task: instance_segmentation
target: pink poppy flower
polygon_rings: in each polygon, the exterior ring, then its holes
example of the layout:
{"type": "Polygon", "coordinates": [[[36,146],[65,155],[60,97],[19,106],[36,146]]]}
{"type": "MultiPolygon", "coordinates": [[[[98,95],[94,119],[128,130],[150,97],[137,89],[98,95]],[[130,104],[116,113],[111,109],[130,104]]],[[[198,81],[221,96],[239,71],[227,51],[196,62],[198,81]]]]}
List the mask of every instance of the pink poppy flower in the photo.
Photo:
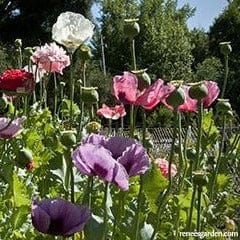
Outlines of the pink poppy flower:
{"type": "Polygon", "coordinates": [[[31,57],[32,61],[37,64],[37,65],[40,70],[44,70],[48,72],[56,72],[62,74],[64,73],[62,72],[64,68],[70,65],[70,60],[69,56],[66,55],[66,51],[55,43],[49,43],[51,44],[46,44],[42,46],[35,51],[31,57]]]}
{"type": "Polygon", "coordinates": [[[125,109],[123,105],[116,105],[113,107],[108,107],[105,103],[104,105],[103,103],[102,108],[101,108],[97,110],[97,114],[104,117],[108,119],[111,119],[116,120],[126,115],[126,113],[125,109]]]}
{"type": "Polygon", "coordinates": [[[126,104],[130,104],[142,106],[144,108],[150,110],[156,106],[169,92],[170,90],[169,86],[164,84],[163,80],[159,79],[153,84],[147,88],[142,91],[138,91],[138,81],[137,76],[129,72],[124,72],[124,74],[120,76],[118,75],[114,77],[113,82],[113,93],[115,97],[123,103],[126,104]]]}
{"type": "MultiPolygon", "coordinates": [[[[184,112],[193,112],[197,111],[198,107],[197,106],[197,100],[193,99],[189,96],[189,86],[184,85],[181,87],[184,91],[185,101],[182,105],[181,104],[178,108],[179,111],[184,112]]],[[[162,101],[165,107],[171,110],[173,110],[173,107],[168,104],[167,105],[166,98],[170,95],[167,95],[162,101]]],[[[169,85],[171,85],[171,92],[175,90],[175,88],[170,82],[169,85]]]]}
{"type": "Polygon", "coordinates": [[[202,100],[204,108],[206,108],[210,107],[212,103],[216,100],[220,92],[220,90],[216,82],[210,81],[206,81],[205,84],[208,90],[208,93],[206,97],[202,100]]]}
{"type": "MultiPolygon", "coordinates": [[[[158,158],[157,157],[156,162],[162,174],[165,178],[168,178],[168,171],[169,163],[166,159],[162,158],[158,158]]],[[[176,176],[177,172],[177,168],[175,164],[172,163],[171,166],[171,175],[172,177],[176,176]]]]}
{"type": "Polygon", "coordinates": [[[9,139],[13,138],[19,134],[20,134],[23,129],[22,124],[25,121],[26,117],[20,117],[22,118],[17,118],[10,123],[10,125],[9,123],[10,121],[10,119],[6,118],[0,118],[0,138],[3,139],[9,139]],[[9,125],[8,127],[8,123],[9,125]]]}

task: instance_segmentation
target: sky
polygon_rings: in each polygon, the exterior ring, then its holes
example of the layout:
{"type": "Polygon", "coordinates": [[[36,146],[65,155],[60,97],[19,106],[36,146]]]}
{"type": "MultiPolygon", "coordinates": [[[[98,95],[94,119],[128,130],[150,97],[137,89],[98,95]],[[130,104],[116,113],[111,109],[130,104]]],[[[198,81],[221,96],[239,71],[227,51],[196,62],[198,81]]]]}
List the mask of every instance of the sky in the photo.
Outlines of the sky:
{"type": "Polygon", "coordinates": [[[202,28],[206,31],[208,31],[210,26],[211,26],[214,21],[214,19],[220,15],[220,14],[228,4],[228,0],[178,0],[178,3],[179,7],[187,3],[192,7],[196,7],[195,15],[188,20],[188,25],[190,29],[194,28],[202,28]]]}
{"type": "MultiPolygon", "coordinates": [[[[188,25],[190,29],[197,28],[201,28],[207,31],[214,21],[215,18],[219,16],[226,6],[227,6],[228,2],[227,0],[178,0],[178,6],[180,7],[187,3],[192,7],[196,7],[195,15],[188,20],[188,25]]],[[[95,4],[92,9],[93,10],[93,14],[95,17],[100,15],[99,10],[99,9],[95,4]]]]}

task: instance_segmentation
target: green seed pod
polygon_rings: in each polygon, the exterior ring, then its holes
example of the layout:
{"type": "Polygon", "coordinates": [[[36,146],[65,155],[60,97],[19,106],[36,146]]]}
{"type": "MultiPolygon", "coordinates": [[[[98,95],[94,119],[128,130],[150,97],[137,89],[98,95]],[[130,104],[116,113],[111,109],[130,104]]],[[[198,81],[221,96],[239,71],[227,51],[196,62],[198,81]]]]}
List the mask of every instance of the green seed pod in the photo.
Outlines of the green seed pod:
{"type": "Polygon", "coordinates": [[[207,185],[208,181],[208,178],[205,172],[197,171],[199,172],[193,172],[193,183],[195,183],[197,185],[202,187],[203,186],[207,185]]]}
{"type": "Polygon", "coordinates": [[[82,87],[81,90],[82,88],[81,100],[85,103],[90,104],[97,103],[99,100],[99,95],[97,91],[97,88],[93,87],[82,87]]]}
{"type": "Polygon", "coordinates": [[[25,167],[26,169],[27,164],[30,162],[32,162],[33,156],[32,158],[32,153],[29,149],[25,148],[23,148],[19,150],[16,156],[15,162],[17,166],[24,169],[25,167]]]}
{"type": "Polygon", "coordinates": [[[219,43],[220,47],[220,51],[223,55],[227,56],[228,55],[232,52],[232,48],[230,44],[232,42],[221,42],[219,43]]]}
{"type": "Polygon", "coordinates": [[[185,102],[185,93],[183,89],[181,88],[183,87],[179,87],[177,88],[170,94],[166,100],[167,104],[173,107],[174,108],[176,108],[181,105],[185,102]]]}
{"type": "Polygon", "coordinates": [[[99,133],[101,129],[101,124],[95,121],[91,121],[93,122],[90,122],[85,126],[87,133],[99,133]]]}
{"type": "Polygon", "coordinates": [[[218,112],[226,112],[231,110],[232,108],[231,109],[231,104],[229,103],[229,99],[218,99],[218,101],[216,105],[216,108],[218,112]]]}
{"type": "Polygon", "coordinates": [[[140,69],[142,70],[130,71],[133,73],[138,77],[138,89],[141,91],[151,85],[151,80],[150,76],[146,73],[147,69],[140,69]]]}
{"type": "Polygon", "coordinates": [[[124,22],[125,22],[124,29],[124,34],[131,39],[132,39],[139,34],[140,30],[140,27],[138,23],[137,24],[138,19],[125,19],[124,22]]]}
{"type": "Polygon", "coordinates": [[[192,85],[189,90],[189,96],[193,99],[195,99],[199,101],[203,99],[203,98],[207,96],[208,92],[208,90],[206,86],[204,86],[206,85],[202,83],[199,83],[192,85]]]}
{"type": "Polygon", "coordinates": [[[76,143],[77,141],[76,136],[76,132],[74,131],[68,130],[70,131],[63,131],[61,134],[60,140],[63,145],[68,148],[69,148],[73,147],[76,143]]]}
{"type": "Polygon", "coordinates": [[[81,60],[85,61],[90,59],[91,57],[91,49],[86,45],[81,45],[81,46],[79,50],[79,56],[81,60]]]}

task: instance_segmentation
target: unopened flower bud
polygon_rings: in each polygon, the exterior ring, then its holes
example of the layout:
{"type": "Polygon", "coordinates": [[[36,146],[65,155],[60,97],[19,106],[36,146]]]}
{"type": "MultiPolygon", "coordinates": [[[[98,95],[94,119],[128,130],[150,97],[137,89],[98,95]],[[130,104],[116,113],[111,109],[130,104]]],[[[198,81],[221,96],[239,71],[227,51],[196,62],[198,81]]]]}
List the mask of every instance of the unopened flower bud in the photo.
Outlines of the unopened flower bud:
{"type": "Polygon", "coordinates": [[[230,219],[229,217],[225,216],[225,226],[227,230],[227,231],[232,232],[236,230],[236,225],[234,221],[235,220],[230,219]]]}
{"type": "Polygon", "coordinates": [[[18,48],[21,48],[22,46],[22,40],[20,39],[16,39],[14,43],[16,44],[14,45],[18,48]]]}
{"type": "Polygon", "coordinates": [[[192,148],[187,148],[186,153],[188,159],[193,162],[196,158],[196,150],[192,148]]]}
{"type": "Polygon", "coordinates": [[[218,101],[216,105],[216,108],[218,112],[224,112],[224,113],[232,109],[231,106],[230,102],[229,104],[229,99],[218,99],[218,101]]]}
{"type": "Polygon", "coordinates": [[[193,183],[194,183],[199,186],[201,187],[206,185],[208,182],[208,178],[205,172],[199,171],[195,171],[197,172],[193,172],[193,183]]]}
{"type": "Polygon", "coordinates": [[[95,103],[99,101],[99,95],[97,91],[97,88],[95,87],[82,87],[82,90],[81,99],[84,103],[91,104],[95,103]]]}
{"type": "Polygon", "coordinates": [[[0,100],[0,112],[4,112],[4,109],[5,111],[8,106],[8,102],[6,98],[5,97],[1,97],[0,100]]]}
{"type": "Polygon", "coordinates": [[[220,51],[223,55],[227,56],[228,55],[232,52],[232,48],[230,44],[232,42],[221,42],[219,43],[220,47],[220,51]]]}
{"type": "Polygon", "coordinates": [[[142,70],[130,71],[133,73],[138,77],[138,89],[141,91],[151,85],[151,80],[150,76],[146,73],[147,69],[140,69],[142,70]]]}
{"type": "Polygon", "coordinates": [[[29,149],[25,148],[23,148],[19,150],[16,156],[15,162],[17,166],[24,169],[25,168],[26,168],[29,163],[32,162],[33,156],[32,158],[32,153],[29,149]]]}
{"type": "Polygon", "coordinates": [[[60,140],[62,144],[68,148],[70,148],[74,146],[75,145],[77,141],[76,136],[76,132],[74,131],[68,130],[70,131],[63,131],[61,134],[60,140]]]}
{"type": "Polygon", "coordinates": [[[208,89],[204,83],[200,82],[200,83],[193,84],[189,89],[189,96],[193,99],[195,99],[199,101],[203,99],[203,98],[207,96],[208,92],[208,89]]]}
{"type": "Polygon", "coordinates": [[[140,27],[138,23],[137,24],[138,19],[125,19],[124,22],[125,22],[124,29],[124,34],[131,39],[132,39],[139,34],[140,30],[140,27]]]}
{"type": "Polygon", "coordinates": [[[229,119],[233,118],[234,116],[233,112],[234,111],[230,110],[226,112],[225,113],[226,117],[229,119]]]}
{"type": "Polygon", "coordinates": [[[93,122],[90,122],[85,126],[87,133],[99,133],[101,129],[101,124],[95,121],[91,121],[93,122]]]}
{"type": "Polygon", "coordinates": [[[32,47],[26,47],[25,49],[24,47],[25,54],[30,57],[31,56],[33,55],[33,51],[34,52],[32,47]]]}
{"type": "Polygon", "coordinates": [[[60,83],[60,87],[63,88],[65,87],[66,83],[61,81],[60,83]]]}
{"type": "Polygon", "coordinates": [[[177,88],[168,96],[166,100],[167,104],[173,107],[174,108],[176,108],[181,105],[185,102],[185,93],[182,87],[179,87],[177,88]]]}

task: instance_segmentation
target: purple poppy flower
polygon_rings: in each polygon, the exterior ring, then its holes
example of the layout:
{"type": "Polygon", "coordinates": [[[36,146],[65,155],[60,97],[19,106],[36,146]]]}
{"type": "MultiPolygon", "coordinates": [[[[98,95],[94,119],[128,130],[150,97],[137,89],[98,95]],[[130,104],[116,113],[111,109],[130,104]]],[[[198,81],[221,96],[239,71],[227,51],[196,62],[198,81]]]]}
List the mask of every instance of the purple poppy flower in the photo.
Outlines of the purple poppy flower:
{"type": "Polygon", "coordinates": [[[67,201],[62,199],[57,198],[55,199],[47,199],[40,202],[36,201],[36,200],[32,203],[31,210],[32,221],[33,225],[39,232],[57,236],[61,236],[68,237],[72,235],[77,232],[81,232],[87,222],[91,217],[91,212],[87,207],[73,204],[67,201]]]}
{"type": "Polygon", "coordinates": [[[4,118],[0,118],[0,138],[3,139],[8,139],[13,138],[19,134],[20,134],[23,129],[22,124],[25,121],[26,117],[17,118],[11,122],[10,121],[12,120],[2,117],[4,118]]]}
{"type": "Polygon", "coordinates": [[[130,138],[118,137],[109,137],[109,138],[96,134],[92,134],[83,140],[83,144],[73,152],[72,157],[74,163],[78,170],[84,174],[91,176],[96,175],[105,180],[114,183],[119,186],[123,190],[128,190],[128,178],[140,174],[144,174],[149,168],[150,164],[150,160],[144,148],[135,140],[130,138]]]}

